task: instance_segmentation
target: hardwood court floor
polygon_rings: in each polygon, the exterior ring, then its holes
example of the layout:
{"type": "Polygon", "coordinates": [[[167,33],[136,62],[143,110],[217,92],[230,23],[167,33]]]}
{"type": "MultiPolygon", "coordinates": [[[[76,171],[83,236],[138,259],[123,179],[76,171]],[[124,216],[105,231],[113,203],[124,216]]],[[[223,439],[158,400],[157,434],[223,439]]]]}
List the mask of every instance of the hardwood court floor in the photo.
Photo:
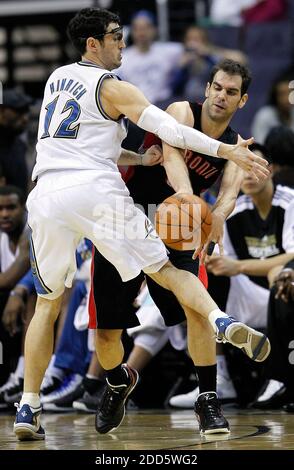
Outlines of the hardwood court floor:
{"type": "Polygon", "coordinates": [[[233,450],[294,450],[294,414],[289,414],[282,412],[267,412],[227,409],[225,414],[231,424],[231,434],[211,435],[207,437],[200,437],[197,424],[192,411],[146,410],[132,411],[128,412],[122,425],[114,433],[107,435],[98,435],[94,427],[94,415],[86,415],[74,413],[62,414],[43,414],[42,423],[46,430],[46,441],[17,442],[12,432],[13,415],[0,413],[0,450],[56,450],[60,449],[69,450],[75,449],[94,450],[199,450],[204,449],[233,450]]]}

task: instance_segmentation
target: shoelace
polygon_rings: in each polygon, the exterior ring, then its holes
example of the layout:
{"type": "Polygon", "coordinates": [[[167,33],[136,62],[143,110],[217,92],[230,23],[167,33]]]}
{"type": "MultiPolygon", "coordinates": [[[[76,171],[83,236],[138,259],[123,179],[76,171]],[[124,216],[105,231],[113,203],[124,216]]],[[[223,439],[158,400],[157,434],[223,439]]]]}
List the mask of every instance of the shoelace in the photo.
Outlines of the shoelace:
{"type": "MultiPolygon", "coordinates": [[[[219,332],[215,334],[215,339],[217,343],[227,343],[227,339],[226,339],[224,334],[219,332]]],[[[229,319],[234,321],[234,322],[236,321],[233,317],[229,316],[229,319]]]]}
{"type": "Polygon", "coordinates": [[[211,418],[219,418],[221,415],[221,411],[218,402],[215,400],[207,402],[206,403],[205,410],[205,414],[209,414],[211,418]]]}
{"type": "Polygon", "coordinates": [[[101,412],[103,416],[109,416],[113,415],[116,410],[117,403],[121,400],[121,395],[123,391],[124,391],[126,387],[122,387],[118,388],[115,390],[109,387],[108,386],[103,397],[102,402],[101,408],[101,412]]]}

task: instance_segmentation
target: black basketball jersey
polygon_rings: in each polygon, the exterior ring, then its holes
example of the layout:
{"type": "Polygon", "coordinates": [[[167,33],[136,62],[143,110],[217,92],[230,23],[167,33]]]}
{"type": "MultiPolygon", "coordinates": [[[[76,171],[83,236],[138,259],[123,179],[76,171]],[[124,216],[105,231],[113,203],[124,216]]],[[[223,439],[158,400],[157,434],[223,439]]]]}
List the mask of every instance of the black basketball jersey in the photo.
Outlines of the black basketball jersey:
{"type": "MultiPolygon", "coordinates": [[[[239,259],[266,259],[287,252],[294,252],[294,190],[286,186],[277,185],[275,189],[272,201],[272,207],[266,219],[262,219],[252,201],[251,197],[246,195],[240,196],[237,200],[235,208],[233,212],[226,222],[226,230],[224,241],[225,250],[230,256],[235,256],[239,259]]],[[[263,287],[268,288],[268,282],[266,277],[256,276],[248,276],[253,282],[263,287]]]]}
{"type": "MultiPolygon", "coordinates": [[[[134,200],[145,208],[149,204],[158,204],[175,192],[167,180],[167,176],[164,168],[159,165],[152,167],[143,167],[141,166],[135,167],[133,176],[127,185],[134,200]]],[[[184,156],[185,161],[189,171],[189,175],[194,194],[198,195],[203,191],[211,187],[221,174],[227,161],[227,160],[206,155],[188,150],[186,150],[184,156]]],[[[194,129],[201,131],[201,117],[202,105],[197,103],[189,103],[194,117],[194,129]]],[[[228,126],[218,140],[227,144],[235,144],[238,139],[238,134],[228,126]]],[[[144,141],[140,149],[142,153],[151,146],[155,144],[161,145],[161,140],[152,133],[146,133],[144,141]]]]}

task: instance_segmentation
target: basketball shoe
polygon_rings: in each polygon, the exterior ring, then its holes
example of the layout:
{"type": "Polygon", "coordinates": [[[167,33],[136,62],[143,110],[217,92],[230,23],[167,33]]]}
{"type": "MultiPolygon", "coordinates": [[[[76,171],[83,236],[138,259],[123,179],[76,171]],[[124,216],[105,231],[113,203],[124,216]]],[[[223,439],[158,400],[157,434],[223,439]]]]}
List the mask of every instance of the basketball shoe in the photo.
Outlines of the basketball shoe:
{"type": "Polygon", "coordinates": [[[197,418],[199,422],[199,426],[200,434],[225,433],[230,432],[229,423],[225,418],[222,413],[221,407],[216,392],[204,392],[199,395],[194,408],[197,418]]]}
{"type": "Polygon", "coordinates": [[[25,404],[21,407],[17,402],[15,405],[17,409],[16,418],[14,424],[14,432],[19,440],[41,440],[45,438],[45,432],[40,423],[40,415],[43,407],[33,408],[27,404],[25,404]]]}
{"type": "Polygon", "coordinates": [[[90,413],[96,413],[98,406],[100,406],[103,395],[106,385],[104,382],[100,381],[97,384],[97,390],[93,391],[85,390],[82,397],[73,401],[72,405],[74,409],[85,412],[90,413]]]}
{"type": "Polygon", "coordinates": [[[16,401],[20,400],[21,398],[23,386],[23,378],[19,377],[14,373],[11,373],[6,383],[0,387],[0,409],[8,408],[9,404],[11,406],[16,401]]]}
{"type": "Polygon", "coordinates": [[[234,346],[242,350],[248,357],[257,362],[263,362],[268,356],[271,349],[270,343],[267,337],[262,333],[238,321],[231,317],[220,317],[215,322],[217,329],[217,336],[216,341],[220,343],[228,342],[234,346]]]}
{"type": "Polygon", "coordinates": [[[110,432],[119,427],[123,420],[125,413],[125,403],[128,397],[135,387],[138,381],[139,376],[137,371],[126,364],[123,364],[122,367],[126,373],[128,378],[128,382],[129,383],[115,386],[110,384],[106,378],[107,385],[102,398],[100,409],[98,409],[96,416],[95,424],[97,432],[101,434],[105,434],[110,432]]]}

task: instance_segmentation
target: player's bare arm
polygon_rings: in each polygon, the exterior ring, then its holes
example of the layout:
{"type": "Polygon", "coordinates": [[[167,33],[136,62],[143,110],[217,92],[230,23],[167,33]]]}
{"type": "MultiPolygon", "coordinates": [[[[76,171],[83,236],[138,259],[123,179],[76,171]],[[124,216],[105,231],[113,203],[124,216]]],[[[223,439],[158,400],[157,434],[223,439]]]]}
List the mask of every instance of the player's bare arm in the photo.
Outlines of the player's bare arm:
{"type": "Polygon", "coordinates": [[[243,141],[236,145],[230,145],[221,143],[192,128],[178,123],[174,118],[158,108],[150,104],[149,102],[140,90],[134,86],[126,82],[114,79],[104,80],[102,87],[100,96],[103,108],[110,117],[117,120],[121,115],[124,115],[137,125],[145,130],[155,134],[170,145],[178,148],[187,149],[217,157],[221,157],[233,161],[247,172],[252,172],[259,178],[264,178],[268,176],[267,161],[251,152],[247,148],[252,142],[251,140],[243,141]]]}
{"type": "Polygon", "coordinates": [[[206,265],[209,271],[218,276],[224,275],[225,276],[234,276],[240,274],[244,274],[248,276],[252,275],[257,276],[267,276],[270,271],[277,266],[284,265],[290,261],[294,258],[294,253],[282,253],[284,254],[277,255],[267,259],[250,259],[238,260],[227,257],[214,256],[210,259],[206,265]]]}
{"type": "Polygon", "coordinates": [[[139,165],[146,166],[153,166],[162,163],[163,159],[162,149],[157,145],[153,145],[149,148],[148,148],[144,154],[139,154],[130,150],[122,149],[119,160],[118,161],[118,165],[128,165],[135,166],[139,165]]]}
{"type": "MultiPolygon", "coordinates": [[[[209,236],[204,246],[200,247],[195,252],[194,256],[196,257],[202,251],[201,260],[204,264],[206,260],[211,242],[218,243],[220,255],[223,255],[223,232],[225,220],[226,220],[233,210],[239,193],[242,181],[244,177],[244,171],[233,162],[230,161],[226,163],[222,179],[220,188],[216,202],[212,209],[212,228],[209,236]]],[[[238,136],[238,142],[242,141],[242,137],[238,136]]]]}

